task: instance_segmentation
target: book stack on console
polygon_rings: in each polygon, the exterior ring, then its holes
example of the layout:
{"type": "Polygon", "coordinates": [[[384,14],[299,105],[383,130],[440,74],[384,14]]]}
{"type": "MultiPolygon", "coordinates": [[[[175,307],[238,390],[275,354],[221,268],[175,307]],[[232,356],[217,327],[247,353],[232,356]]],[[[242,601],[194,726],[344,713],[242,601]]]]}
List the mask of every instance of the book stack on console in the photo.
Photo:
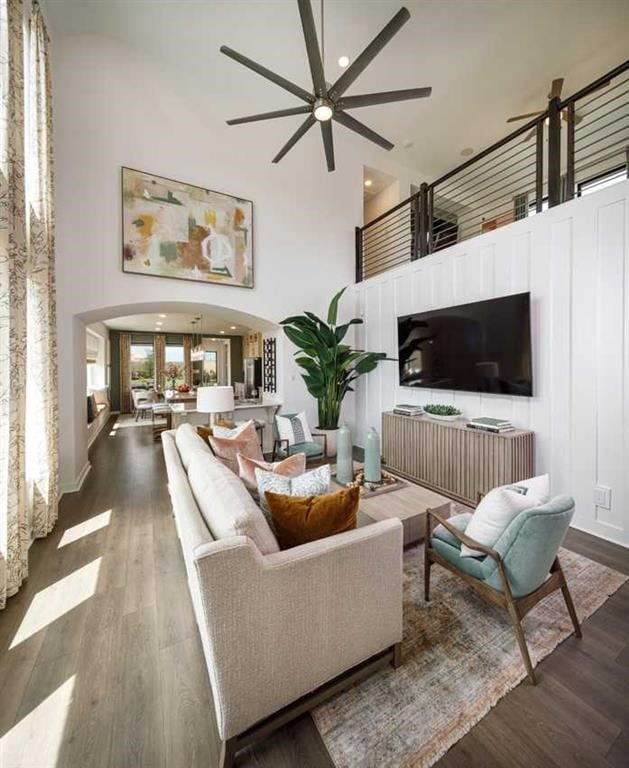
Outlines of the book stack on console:
{"type": "Polygon", "coordinates": [[[502,433],[512,431],[515,429],[511,421],[486,417],[477,417],[467,422],[467,428],[496,433],[502,433]]]}
{"type": "Polygon", "coordinates": [[[406,404],[400,404],[394,406],[393,411],[396,414],[406,416],[419,416],[423,414],[423,407],[418,405],[406,404]]]}

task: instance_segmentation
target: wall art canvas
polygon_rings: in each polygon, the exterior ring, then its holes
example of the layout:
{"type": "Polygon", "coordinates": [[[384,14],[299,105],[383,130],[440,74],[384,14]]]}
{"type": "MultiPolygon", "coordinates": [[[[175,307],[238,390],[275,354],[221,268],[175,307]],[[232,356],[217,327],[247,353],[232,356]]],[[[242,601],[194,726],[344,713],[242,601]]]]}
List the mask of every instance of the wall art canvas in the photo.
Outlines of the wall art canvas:
{"type": "Polygon", "coordinates": [[[253,284],[252,202],[226,194],[123,167],[122,183],[123,271],[133,273],[250,288],[253,284]]]}

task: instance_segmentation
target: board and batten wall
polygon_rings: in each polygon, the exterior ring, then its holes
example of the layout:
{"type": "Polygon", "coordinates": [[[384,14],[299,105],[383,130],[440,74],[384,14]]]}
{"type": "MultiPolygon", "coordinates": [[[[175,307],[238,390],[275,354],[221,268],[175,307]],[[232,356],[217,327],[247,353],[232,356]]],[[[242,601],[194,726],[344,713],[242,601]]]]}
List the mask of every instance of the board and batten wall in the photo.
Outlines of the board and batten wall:
{"type": "Polygon", "coordinates": [[[400,387],[397,362],[386,362],[358,383],[355,398],[354,442],[362,446],[367,428],[381,426],[381,413],[401,402],[422,404],[432,402],[450,403],[461,409],[465,417],[484,416],[511,418],[516,426],[533,430],[536,435],[536,472],[550,472],[553,494],[568,493],[577,500],[573,526],[629,547],[629,181],[609,188],[485,234],[355,285],[356,314],[364,318],[364,326],[357,326],[356,345],[398,357],[396,316],[527,291],[531,293],[534,394],[532,398],[400,387]],[[594,504],[595,485],[611,487],[611,509],[594,504]]]}

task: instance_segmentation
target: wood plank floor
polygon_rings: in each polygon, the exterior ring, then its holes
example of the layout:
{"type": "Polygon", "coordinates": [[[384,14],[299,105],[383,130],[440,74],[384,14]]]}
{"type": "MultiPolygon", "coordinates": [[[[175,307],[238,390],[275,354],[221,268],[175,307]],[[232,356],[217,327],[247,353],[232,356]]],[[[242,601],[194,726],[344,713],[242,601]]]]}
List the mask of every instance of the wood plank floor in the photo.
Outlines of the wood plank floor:
{"type": "MultiPolygon", "coordinates": [[[[81,492],[63,497],[59,525],[47,539],[36,541],[31,550],[31,570],[28,582],[0,615],[0,765],[5,768],[207,768],[216,766],[218,751],[209,684],[186,585],[185,571],[169,505],[160,443],[153,443],[150,427],[118,429],[113,436],[105,429],[91,450],[92,469],[81,492]]],[[[538,667],[540,684],[536,688],[523,684],[509,694],[437,764],[442,768],[629,766],[629,588],[627,584],[585,623],[583,641],[570,638],[538,667]]],[[[332,764],[309,717],[304,717],[238,757],[237,766],[252,768],[329,768],[332,764]]],[[[566,544],[580,553],[629,574],[628,551],[572,530],[566,544]]]]}

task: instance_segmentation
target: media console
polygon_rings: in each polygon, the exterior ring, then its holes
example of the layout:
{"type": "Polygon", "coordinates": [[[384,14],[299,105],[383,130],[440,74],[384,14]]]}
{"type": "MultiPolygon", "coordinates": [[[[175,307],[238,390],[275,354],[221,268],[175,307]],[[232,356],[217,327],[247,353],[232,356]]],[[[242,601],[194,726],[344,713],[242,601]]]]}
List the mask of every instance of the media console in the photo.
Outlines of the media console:
{"type": "Polygon", "coordinates": [[[479,493],[483,494],[497,486],[515,482],[534,476],[534,432],[521,430],[497,434],[468,429],[462,421],[440,422],[424,416],[410,417],[387,412],[382,415],[382,448],[385,466],[393,472],[458,501],[476,507],[479,493]]]}

